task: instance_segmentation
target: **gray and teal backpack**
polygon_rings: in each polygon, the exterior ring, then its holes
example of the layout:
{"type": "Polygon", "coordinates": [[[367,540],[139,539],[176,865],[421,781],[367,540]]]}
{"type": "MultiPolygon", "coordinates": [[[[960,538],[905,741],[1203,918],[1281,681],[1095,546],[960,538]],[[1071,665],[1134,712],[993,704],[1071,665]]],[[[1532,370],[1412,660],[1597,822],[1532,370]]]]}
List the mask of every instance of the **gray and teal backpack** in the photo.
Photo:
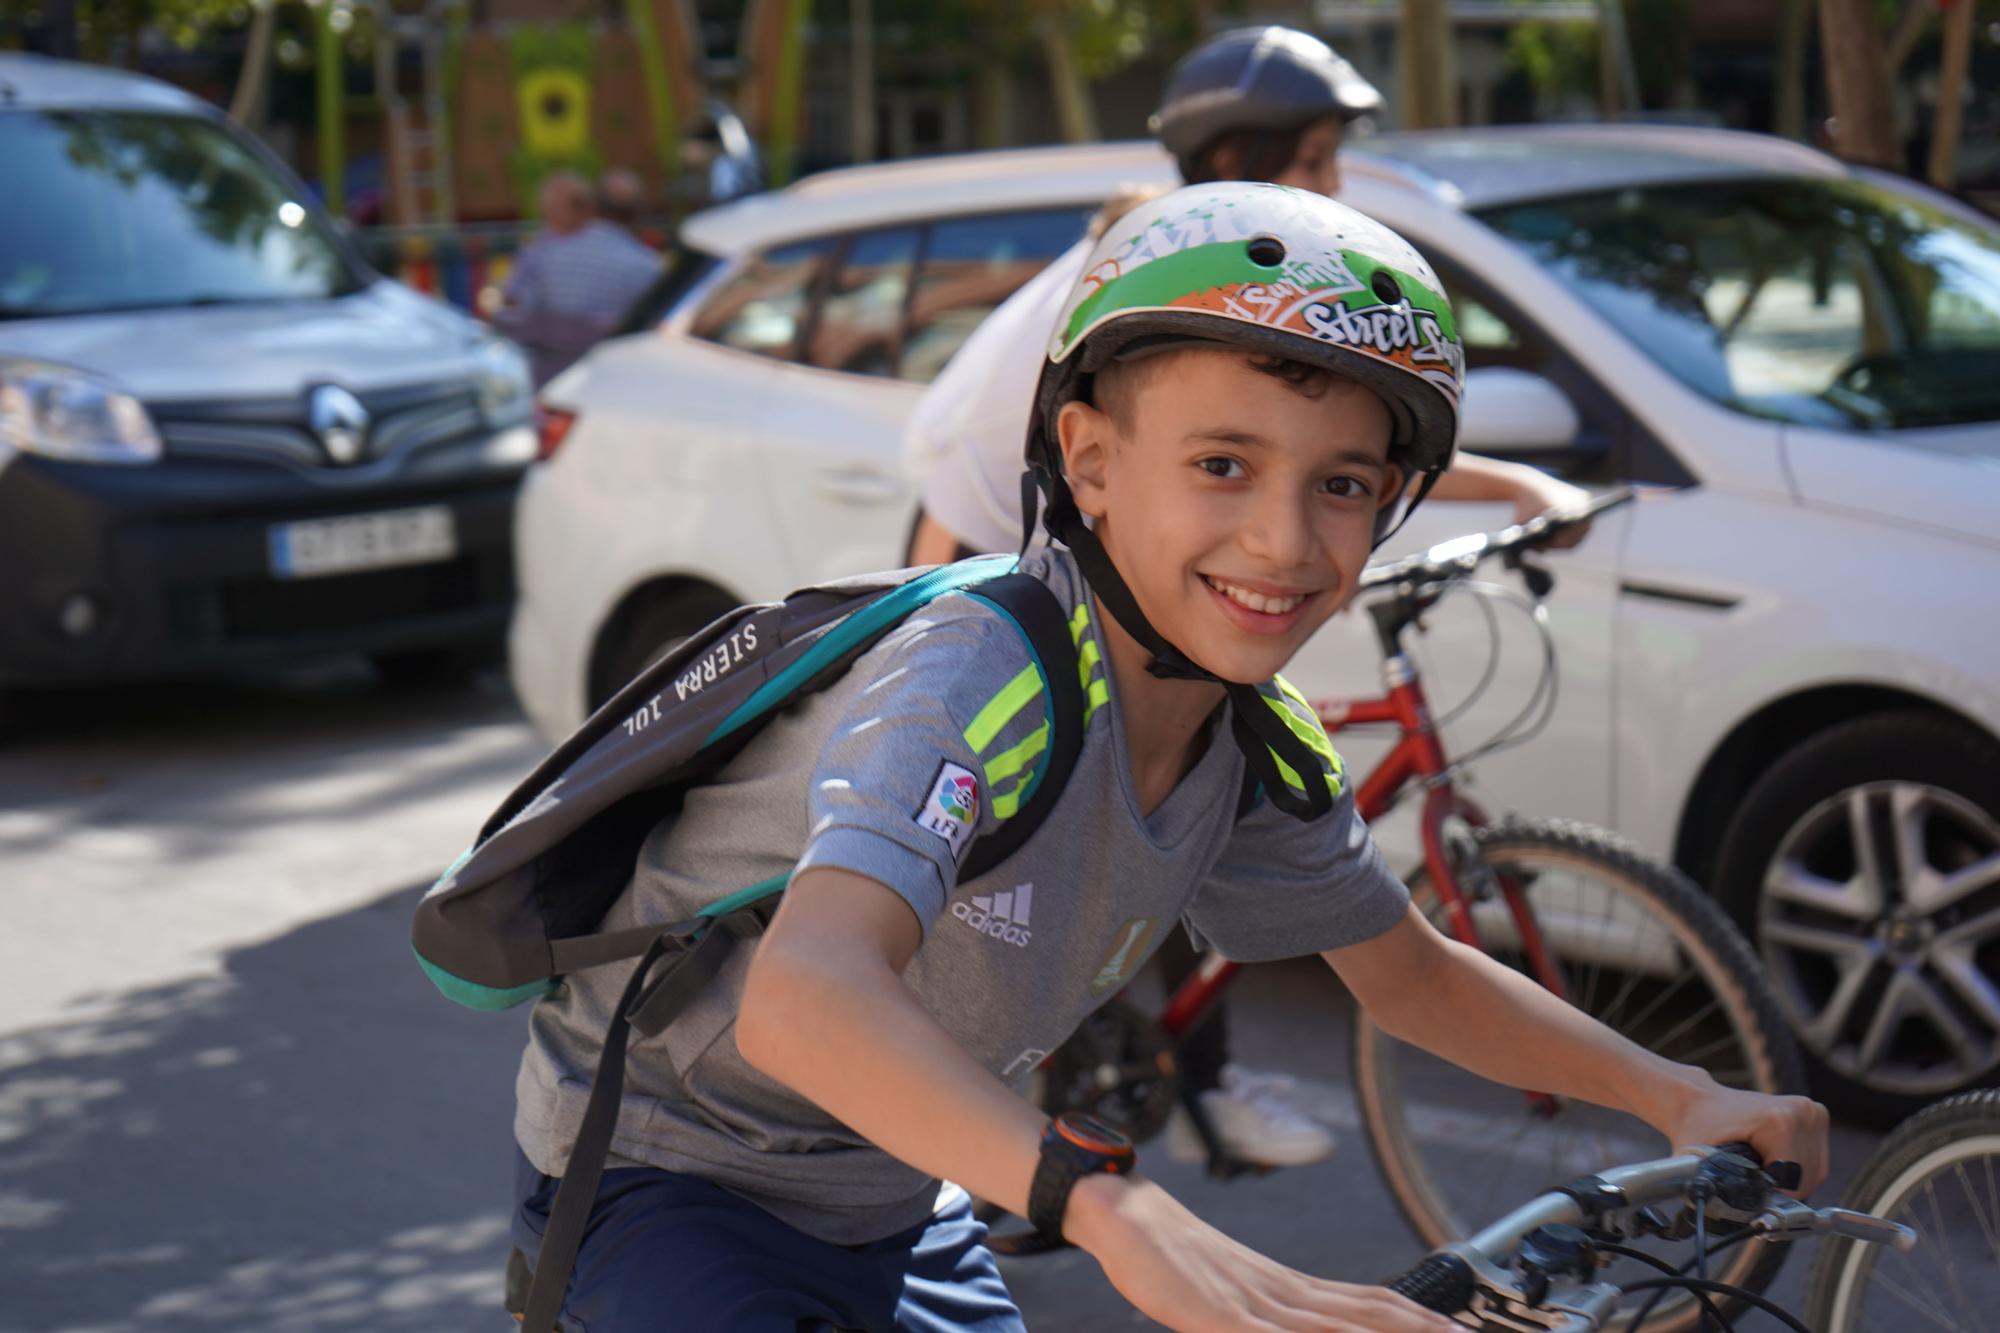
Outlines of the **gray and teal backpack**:
{"type": "Polygon", "coordinates": [[[510,1266],[510,1294],[531,1333],[552,1330],[604,1166],[623,1084],[629,1030],[656,1035],[716,975],[738,935],[715,924],[744,914],[767,922],[787,877],[745,886],[685,921],[606,932],[598,927],[632,877],[641,845],[656,825],[678,813],[687,790],[707,782],[789,704],[831,685],[893,628],[943,594],[960,593],[984,601],[1018,628],[1039,672],[1050,737],[1013,817],[969,847],[961,875],[982,875],[1024,845],[1057,801],[1082,748],[1085,706],[1071,624],[1053,593],[1008,556],[989,556],[932,569],[862,577],[804,589],[779,602],[738,607],[690,638],[623,688],[512,792],[417,908],[412,940],[420,965],[446,996],[477,1009],[502,1009],[550,992],[568,972],[638,959],[607,1034],[587,1107],[531,1279],[519,1254],[510,1266]]]}

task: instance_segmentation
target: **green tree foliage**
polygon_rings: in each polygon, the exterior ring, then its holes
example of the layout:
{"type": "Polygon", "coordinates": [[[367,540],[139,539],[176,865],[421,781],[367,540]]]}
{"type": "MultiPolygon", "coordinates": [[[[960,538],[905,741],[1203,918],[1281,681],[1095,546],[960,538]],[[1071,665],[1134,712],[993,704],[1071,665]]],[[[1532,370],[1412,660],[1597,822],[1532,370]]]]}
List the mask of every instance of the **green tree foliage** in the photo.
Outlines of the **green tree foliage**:
{"type": "MultiPolygon", "coordinates": [[[[998,63],[1009,65],[1036,59],[1035,24],[1041,9],[1022,0],[876,0],[874,16],[883,41],[924,53],[942,77],[957,79],[998,63]]],[[[1080,70],[1090,79],[1106,78],[1151,53],[1179,54],[1195,41],[1198,7],[1194,0],[1056,0],[1054,6],[1069,34],[1080,70]]],[[[816,16],[822,23],[845,22],[845,0],[823,0],[816,16]]]]}

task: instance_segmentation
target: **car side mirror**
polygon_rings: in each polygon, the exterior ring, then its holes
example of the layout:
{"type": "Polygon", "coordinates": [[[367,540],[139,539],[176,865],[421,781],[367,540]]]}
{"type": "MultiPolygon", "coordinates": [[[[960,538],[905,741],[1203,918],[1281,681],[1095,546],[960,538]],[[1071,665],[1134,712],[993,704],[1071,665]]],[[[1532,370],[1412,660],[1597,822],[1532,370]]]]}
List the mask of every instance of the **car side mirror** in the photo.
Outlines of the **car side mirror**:
{"type": "Polygon", "coordinates": [[[1476,453],[1513,455],[1562,452],[1575,448],[1581,420],[1565,392],[1539,374],[1508,367],[1483,367],[1467,372],[1464,383],[1459,447],[1476,453]]]}

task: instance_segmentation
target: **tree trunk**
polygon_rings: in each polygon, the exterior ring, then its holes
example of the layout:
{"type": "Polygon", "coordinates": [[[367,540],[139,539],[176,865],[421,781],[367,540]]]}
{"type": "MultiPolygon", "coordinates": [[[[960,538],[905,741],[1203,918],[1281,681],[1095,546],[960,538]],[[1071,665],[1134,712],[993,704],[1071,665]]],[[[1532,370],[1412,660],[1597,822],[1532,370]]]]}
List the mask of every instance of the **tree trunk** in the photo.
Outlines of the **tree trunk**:
{"type": "Polygon", "coordinates": [[[1074,143],[1095,141],[1099,137],[1096,120],[1088,89],[1077,67],[1070,39],[1059,3],[1045,3],[1036,23],[1037,38],[1042,48],[1065,140],[1074,143]]]}
{"type": "Polygon", "coordinates": [[[995,60],[984,65],[979,74],[979,127],[977,142],[980,147],[989,149],[1005,147],[1013,142],[1014,92],[1013,72],[1005,62],[995,60]]]}
{"type": "Polygon", "coordinates": [[[1849,161],[1894,169],[1902,166],[1903,154],[1895,122],[1883,36],[1874,14],[1872,0],[1818,0],[1821,37],[1834,119],[1835,150],[1849,161]]]}
{"type": "Polygon", "coordinates": [[[1813,0],[1786,0],[1780,23],[1773,126],[1775,134],[1796,140],[1806,138],[1805,85],[1806,46],[1810,33],[1813,0]]]}
{"type": "Polygon", "coordinates": [[[1457,86],[1454,35],[1447,0],[1402,0],[1399,38],[1400,123],[1407,129],[1447,128],[1457,123],[1457,86]]]}
{"type": "Polygon", "coordinates": [[[254,132],[262,121],[268,77],[269,60],[273,45],[277,0],[268,0],[254,7],[253,19],[246,41],[245,57],[228,111],[230,121],[254,132]]]}
{"type": "Polygon", "coordinates": [[[1937,0],[1908,0],[1904,13],[1889,41],[1887,49],[1888,67],[1892,78],[1904,65],[1936,15],[1937,0]]]}
{"type": "Polygon", "coordinates": [[[1969,72],[1975,13],[1975,0],[1952,0],[1951,8],[1946,12],[1943,55],[1939,81],[1938,100],[1927,176],[1934,186],[1948,190],[1956,184],[1958,149],[1963,126],[1964,92],[1969,72]]]}
{"type": "Polygon", "coordinates": [[[1603,113],[1608,117],[1638,111],[1641,106],[1641,95],[1626,22],[1623,0],[1599,0],[1600,66],[1600,95],[1603,113]]]}
{"type": "Polygon", "coordinates": [[[873,0],[849,0],[851,113],[851,159],[858,163],[872,161],[876,154],[876,96],[874,63],[873,0]]]}

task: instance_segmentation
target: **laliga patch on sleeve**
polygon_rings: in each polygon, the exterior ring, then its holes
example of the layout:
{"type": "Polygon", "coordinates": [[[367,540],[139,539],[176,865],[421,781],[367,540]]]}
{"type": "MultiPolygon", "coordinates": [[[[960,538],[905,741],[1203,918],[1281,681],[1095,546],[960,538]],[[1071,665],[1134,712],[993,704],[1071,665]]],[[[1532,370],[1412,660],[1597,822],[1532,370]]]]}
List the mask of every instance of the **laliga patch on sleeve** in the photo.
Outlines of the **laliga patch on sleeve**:
{"type": "Polygon", "coordinates": [[[970,840],[978,825],[981,795],[977,780],[969,770],[948,761],[942,761],[924,803],[913,818],[913,822],[946,841],[955,858],[970,840]]]}

